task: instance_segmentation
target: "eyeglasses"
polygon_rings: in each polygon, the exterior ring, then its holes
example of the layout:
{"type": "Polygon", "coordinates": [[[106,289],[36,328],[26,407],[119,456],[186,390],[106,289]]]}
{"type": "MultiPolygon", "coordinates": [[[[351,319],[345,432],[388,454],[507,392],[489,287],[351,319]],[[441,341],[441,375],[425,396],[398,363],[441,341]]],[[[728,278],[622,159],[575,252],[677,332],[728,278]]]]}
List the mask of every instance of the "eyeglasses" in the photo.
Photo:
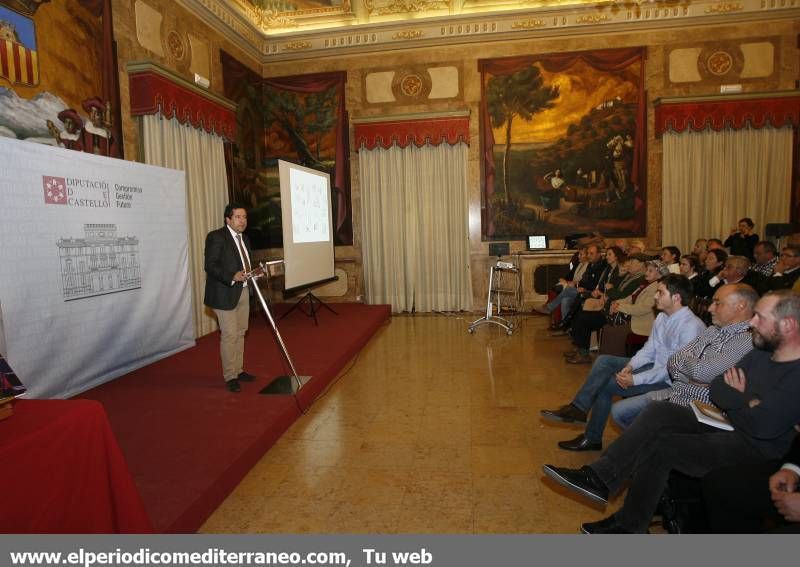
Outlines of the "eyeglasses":
{"type": "Polygon", "coordinates": [[[782,252],[780,253],[780,257],[787,257],[792,258],[799,257],[797,256],[799,255],[782,252]]]}

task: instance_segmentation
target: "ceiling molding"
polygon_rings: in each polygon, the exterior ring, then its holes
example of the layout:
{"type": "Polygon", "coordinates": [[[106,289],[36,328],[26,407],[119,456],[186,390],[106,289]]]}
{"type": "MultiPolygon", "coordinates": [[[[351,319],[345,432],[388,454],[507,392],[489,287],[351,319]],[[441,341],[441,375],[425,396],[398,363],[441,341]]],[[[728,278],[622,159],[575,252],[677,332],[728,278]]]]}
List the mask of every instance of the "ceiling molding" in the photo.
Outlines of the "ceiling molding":
{"type": "Polygon", "coordinates": [[[574,0],[353,0],[344,0],[338,8],[321,8],[316,11],[268,13],[271,18],[288,18],[286,27],[270,27],[265,17],[244,0],[177,0],[263,65],[282,61],[424,47],[554,36],[564,37],[665,29],[678,27],[800,18],[800,0],[632,0],[589,2],[574,0]]]}

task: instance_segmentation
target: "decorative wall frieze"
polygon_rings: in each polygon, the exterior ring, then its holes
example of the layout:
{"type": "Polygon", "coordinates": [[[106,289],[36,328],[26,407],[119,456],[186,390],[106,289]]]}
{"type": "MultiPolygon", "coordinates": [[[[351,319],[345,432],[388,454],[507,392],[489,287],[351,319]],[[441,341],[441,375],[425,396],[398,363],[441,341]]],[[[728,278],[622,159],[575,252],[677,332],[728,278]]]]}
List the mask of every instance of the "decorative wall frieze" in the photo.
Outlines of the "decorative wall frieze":
{"type": "Polygon", "coordinates": [[[293,41],[283,45],[283,50],[290,51],[296,51],[308,49],[312,48],[312,43],[309,41],[293,41]]]}
{"type": "Polygon", "coordinates": [[[325,56],[392,49],[392,44],[421,47],[475,42],[524,36],[550,36],[561,33],[589,34],[663,29],[710,23],[730,22],[757,23],[760,19],[800,19],[800,0],[694,0],[688,3],[669,0],[604,0],[589,2],[574,0],[570,4],[548,0],[471,0],[460,2],[453,0],[351,0],[359,3],[357,16],[349,0],[341,0],[341,5],[288,13],[258,9],[248,0],[177,0],[264,64],[274,61],[306,58],[312,53],[325,56]],[[303,42],[303,49],[285,49],[289,33],[293,42],[303,42]]]}
{"type": "Polygon", "coordinates": [[[392,39],[399,40],[410,40],[419,38],[424,36],[425,32],[421,30],[404,30],[393,34],[392,39]]]}
{"type": "Polygon", "coordinates": [[[724,13],[735,12],[743,10],[742,4],[738,2],[733,3],[725,2],[715,4],[706,8],[704,12],[708,14],[715,13],[724,13]]]}
{"type": "Polygon", "coordinates": [[[514,21],[511,25],[511,29],[535,29],[543,27],[547,25],[542,19],[528,19],[524,20],[514,21]]]}

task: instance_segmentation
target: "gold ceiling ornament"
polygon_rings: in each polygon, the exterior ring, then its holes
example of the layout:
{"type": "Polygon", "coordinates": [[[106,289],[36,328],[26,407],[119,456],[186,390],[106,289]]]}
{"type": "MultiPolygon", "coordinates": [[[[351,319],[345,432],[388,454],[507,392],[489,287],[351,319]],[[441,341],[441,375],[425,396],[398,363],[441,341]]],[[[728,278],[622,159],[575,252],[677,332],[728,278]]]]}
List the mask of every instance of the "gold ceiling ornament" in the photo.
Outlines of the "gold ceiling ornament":
{"type": "Polygon", "coordinates": [[[447,9],[450,7],[450,0],[391,0],[385,4],[380,4],[376,6],[375,0],[363,0],[364,5],[370,15],[382,15],[412,13],[418,13],[428,11],[447,9]]]}
{"type": "Polygon", "coordinates": [[[723,2],[711,6],[706,8],[705,11],[706,14],[717,13],[728,13],[737,11],[741,11],[743,8],[742,4],[738,2],[735,3],[723,2]]]}
{"type": "Polygon", "coordinates": [[[543,27],[547,25],[543,20],[539,19],[527,19],[513,22],[511,26],[512,29],[533,29],[543,27]]]}
{"type": "Polygon", "coordinates": [[[311,48],[313,44],[309,41],[295,41],[284,44],[282,47],[284,51],[297,51],[311,48]]]}
{"type": "Polygon", "coordinates": [[[609,20],[608,16],[604,14],[594,14],[592,15],[587,15],[579,16],[575,19],[577,24],[597,24],[609,20]]]}
{"type": "Polygon", "coordinates": [[[297,23],[293,18],[283,15],[278,10],[262,8],[257,11],[258,20],[256,23],[263,29],[268,29],[297,27],[297,23]]]}
{"type": "Polygon", "coordinates": [[[425,35],[424,31],[420,30],[408,30],[396,32],[392,35],[392,39],[397,40],[407,40],[416,39],[421,37],[425,35]]]}

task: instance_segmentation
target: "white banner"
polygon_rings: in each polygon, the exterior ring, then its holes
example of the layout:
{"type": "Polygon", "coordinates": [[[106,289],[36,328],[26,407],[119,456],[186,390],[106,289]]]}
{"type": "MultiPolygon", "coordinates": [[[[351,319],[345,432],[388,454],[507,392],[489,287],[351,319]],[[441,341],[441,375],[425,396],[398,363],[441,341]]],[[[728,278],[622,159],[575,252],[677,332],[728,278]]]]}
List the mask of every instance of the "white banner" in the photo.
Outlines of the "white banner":
{"type": "Polygon", "coordinates": [[[183,172],[0,137],[0,307],[7,359],[28,390],[28,396],[39,398],[68,397],[194,345],[189,284],[185,176],[183,172]]]}

